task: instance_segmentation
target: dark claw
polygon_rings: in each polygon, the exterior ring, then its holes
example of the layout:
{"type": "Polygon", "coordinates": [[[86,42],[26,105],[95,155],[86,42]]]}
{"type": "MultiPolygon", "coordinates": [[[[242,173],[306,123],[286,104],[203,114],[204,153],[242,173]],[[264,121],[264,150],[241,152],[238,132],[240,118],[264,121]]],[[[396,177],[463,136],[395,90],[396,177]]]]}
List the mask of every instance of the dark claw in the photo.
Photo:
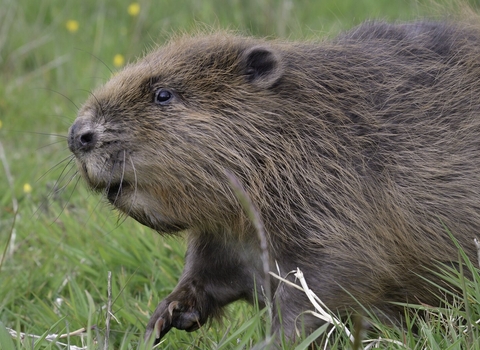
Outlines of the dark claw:
{"type": "Polygon", "coordinates": [[[155,331],[155,340],[154,345],[158,344],[167,332],[168,333],[172,326],[171,322],[167,323],[166,323],[165,319],[161,318],[159,318],[155,323],[154,329],[155,331]]]}
{"type": "Polygon", "coordinates": [[[145,337],[145,341],[147,342],[151,341],[151,337],[155,336],[154,345],[158,344],[168,331],[173,327],[190,332],[196,330],[201,326],[199,313],[191,307],[184,306],[177,301],[168,302],[165,300],[159,304],[147,326],[145,337]]]}

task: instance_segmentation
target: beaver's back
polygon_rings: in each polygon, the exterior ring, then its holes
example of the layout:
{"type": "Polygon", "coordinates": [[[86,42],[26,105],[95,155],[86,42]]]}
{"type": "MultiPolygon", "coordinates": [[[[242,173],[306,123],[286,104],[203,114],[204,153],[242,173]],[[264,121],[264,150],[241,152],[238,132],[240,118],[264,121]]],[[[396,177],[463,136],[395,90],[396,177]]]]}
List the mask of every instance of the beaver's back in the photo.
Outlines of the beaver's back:
{"type": "MultiPolygon", "coordinates": [[[[308,224],[310,216],[340,218],[343,225],[357,223],[361,231],[371,230],[369,223],[375,222],[392,206],[387,225],[406,225],[402,235],[411,243],[422,245],[425,234],[412,241],[412,237],[420,233],[447,227],[473,233],[479,225],[478,216],[479,183],[480,145],[477,141],[480,128],[480,36],[476,29],[437,23],[422,23],[394,26],[382,23],[369,23],[332,42],[319,46],[287,46],[283,54],[285,71],[279,83],[271,89],[281,109],[265,124],[277,125],[280,118],[284,124],[269,132],[268,139],[286,140],[284,145],[275,145],[270,149],[284,169],[292,169],[290,183],[295,192],[301,189],[302,197],[308,201],[296,206],[313,210],[301,224],[308,224]],[[298,152],[287,160],[282,155],[284,149],[298,152]],[[373,217],[366,215],[371,209],[373,217]]],[[[324,228],[310,234],[328,241],[335,230],[324,228]]],[[[340,237],[348,236],[342,227],[340,237]]],[[[290,205],[299,200],[293,197],[290,205]]]]}
{"type": "Polygon", "coordinates": [[[265,177],[263,196],[271,200],[265,210],[271,215],[267,221],[275,245],[294,261],[302,261],[313,270],[319,265],[315,253],[329,261],[335,280],[353,290],[369,285],[362,297],[367,304],[387,297],[399,300],[406,297],[433,301],[425,295],[432,286],[415,275],[430,276],[426,271],[439,261],[447,263],[458,260],[457,249],[449,233],[453,234],[471,258],[475,259],[474,239],[480,225],[480,103],[480,36],[477,28],[440,23],[421,23],[392,26],[384,23],[367,23],[332,42],[318,46],[310,45],[286,46],[283,52],[285,72],[278,84],[271,89],[283,106],[274,119],[282,118],[286,126],[277,129],[267,138],[285,141],[269,151],[273,171],[265,177]],[[284,156],[285,148],[289,157],[284,156]]]}

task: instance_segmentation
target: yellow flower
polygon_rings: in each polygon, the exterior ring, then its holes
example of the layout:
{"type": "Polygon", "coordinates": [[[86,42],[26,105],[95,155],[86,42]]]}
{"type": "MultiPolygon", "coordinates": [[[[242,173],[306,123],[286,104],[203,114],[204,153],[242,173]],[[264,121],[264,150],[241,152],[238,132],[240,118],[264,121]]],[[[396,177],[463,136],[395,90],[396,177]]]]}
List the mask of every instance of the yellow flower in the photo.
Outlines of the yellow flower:
{"type": "Polygon", "coordinates": [[[129,4],[127,11],[130,16],[134,16],[134,17],[138,15],[140,11],[140,4],[136,2],[129,4]]]}
{"type": "Polygon", "coordinates": [[[27,194],[31,193],[32,192],[32,188],[30,184],[29,183],[25,183],[23,187],[23,192],[27,194]]]}
{"type": "Polygon", "coordinates": [[[79,24],[78,21],[74,20],[68,20],[66,23],[66,27],[69,32],[73,33],[77,32],[79,28],[79,24]]]}
{"type": "Polygon", "coordinates": [[[116,54],[113,59],[113,65],[118,68],[123,66],[125,62],[125,60],[124,56],[120,54],[116,54]]]}

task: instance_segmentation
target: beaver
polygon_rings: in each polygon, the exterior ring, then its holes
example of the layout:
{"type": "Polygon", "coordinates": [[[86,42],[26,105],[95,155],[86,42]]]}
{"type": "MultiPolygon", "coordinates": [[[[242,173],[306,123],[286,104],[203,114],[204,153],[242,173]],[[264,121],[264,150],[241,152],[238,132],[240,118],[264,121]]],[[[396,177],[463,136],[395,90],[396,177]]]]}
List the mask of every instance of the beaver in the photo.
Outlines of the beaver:
{"type": "MultiPolygon", "coordinates": [[[[104,195],[120,212],[163,234],[186,232],[188,243],[184,269],[176,288],[159,304],[147,326],[147,336],[159,339],[173,327],[191,332],[219,314],[225,305],[241,299],[265,305],[268,301],[262,288],[268,281],[274,291],[274,329],[294,340],[297,317],[312,307],[302,292],[264,274],[259,235],[231,185],[231,178],[237,179],[262,220],[270,267],[283,276],[299,267],[311,287],[329,309],[342,314],[366,306],[386,320],[400,320],[404,310],[392,302],[439,304],[438,294],[443,282],[435,273],[440,263],[458,266],[458,243],[472,260],[475,256],[474,238],[480,227],[480,30],[472,24],[443,21],[421,21],[395,24],[371,21],[333,38],[315,42],[297,42],[253,38],[226,31],[180,35],[122,70],[89,97],[68,132],[68,146],[75,157],[79,172],[91,189],[104,195]]],[[[323,321],[304,316],[302,327],[307,330],[315,329],[323,321]]]]}

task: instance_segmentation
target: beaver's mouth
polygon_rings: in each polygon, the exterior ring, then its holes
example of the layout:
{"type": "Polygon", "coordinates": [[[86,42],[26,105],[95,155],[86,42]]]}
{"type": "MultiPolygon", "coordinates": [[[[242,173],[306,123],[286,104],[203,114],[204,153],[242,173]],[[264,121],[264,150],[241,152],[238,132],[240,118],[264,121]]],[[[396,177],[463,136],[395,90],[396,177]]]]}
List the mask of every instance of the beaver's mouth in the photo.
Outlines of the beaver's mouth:
{"type": "Polygon", "coordinates": [[[182,231],[186,229],[188,226],[175,220],[168,219],[162,215],[160,210],[156,210],[159,204],[155,198],[151,200],[150,196],[146,195],[144,191],[139,191],[135,186],[127,181],[123,181],[119,183],[112,184],[105,189],[105,193],[106,197],[111,204],[118,209],[142,224],[155,230],[162,233],[174,233],[182,231]]]}
{"type": "Polygon", "coordinates": [[[105,189],[105,193],[106,197],[111,204],[115,206],[115,205],[118,200],[126,190],[131,190],[132,186],[127,182],[125,181],[120,182],[122,183],[111,184],[105,189]]]}
{"type": "Polygon", "coordinates": [[[183,220],[179,220],[175,215],[171,215],[171,211],[165,204],[159,196],[155,194],[155,188],[149,188],[144,184],[140,186],[137,182],[137,175],[134,168],[129,172],[128,161],[126,167],[124,157],[106,157],[103,162],[96,160],[93,163],[84,157],[76,155],[76,162],[81,175],[86,181],[91,190],[102,194],[108,201],[112,205],[121,212],[131,217],[142,224],[155,230],[162,233],[174,233],[182,231],[190,227],[183,220]]]}

